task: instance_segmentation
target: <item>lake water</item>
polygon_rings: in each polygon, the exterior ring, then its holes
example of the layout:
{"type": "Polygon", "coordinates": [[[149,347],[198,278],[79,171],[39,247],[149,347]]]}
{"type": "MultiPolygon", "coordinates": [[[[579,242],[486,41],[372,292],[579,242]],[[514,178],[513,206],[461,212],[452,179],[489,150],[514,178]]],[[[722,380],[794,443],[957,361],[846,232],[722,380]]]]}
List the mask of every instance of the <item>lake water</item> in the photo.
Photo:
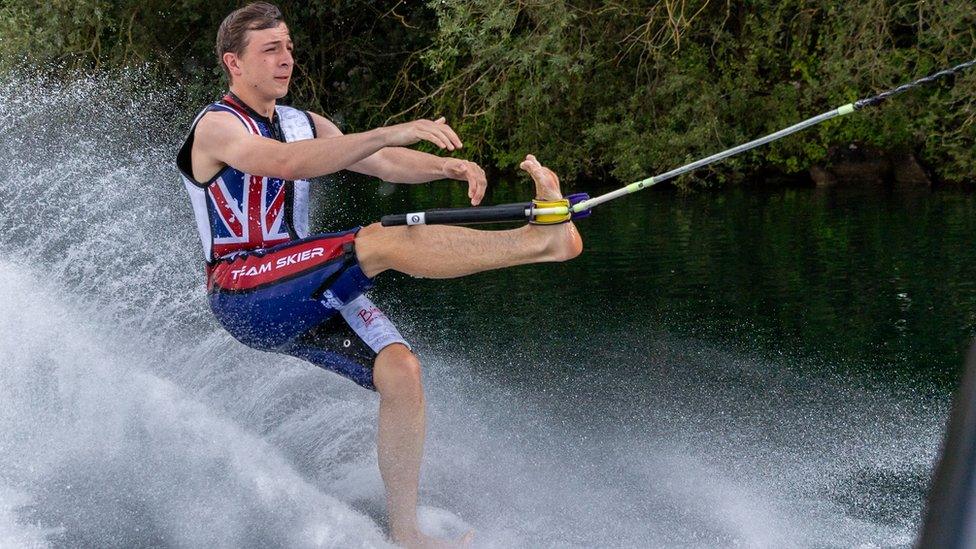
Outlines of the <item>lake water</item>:
{"type": "MultiPolygon", "coordinates": [[[[440,324],[456,340],[500,336],[497,329],[483,334],[485,319],[502,313],[517,335],[542,323],[548,331],[617,333],[628,337],[658,333],[694,338],[763,356],[820,358],[823,362],[815,369],[824,373],[848,373],[866,383],[904,386],[943,395],[956,385],[965,350],[976,331],[976,251],[971,237],[976,229],[976,195],[962,191],[917,189],[899,190],[857,185],[844,188],[746,188],[690,194],[654,189],[598,207],[594,216],[578,223],[587,249],[581,257],[567,264],[528,267],[447,282],[395,280],[396,292],[412,309],[425,311],[425,318],[436,319],[441,304],[463,321],[440,324]]],[[[370,196],[376,185],[344,179],[335,188],[351,187],[353,207],[321,208],[321,225],[338,227],[377,218],[380,214],[464,203],[457,190],[429,197],[424,188],[401,188],[390,197],[370,196]]],[[[498,203],[528,199],[529,184],[509,182],[492,197],[498,203]]]]}

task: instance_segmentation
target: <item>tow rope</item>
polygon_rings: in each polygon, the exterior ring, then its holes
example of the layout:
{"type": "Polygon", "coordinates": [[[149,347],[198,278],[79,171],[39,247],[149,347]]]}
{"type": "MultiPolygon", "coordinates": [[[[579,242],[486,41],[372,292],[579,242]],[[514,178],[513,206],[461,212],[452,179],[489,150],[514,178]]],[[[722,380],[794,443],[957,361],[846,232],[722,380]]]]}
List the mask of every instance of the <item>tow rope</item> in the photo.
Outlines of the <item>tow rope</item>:
{"type": "Polygon", "coordinates": [[[772,142],[834,118],[877,105],[894,96],[957,74],[976,65],[976,58],[876,95],[847,104],[768,135],[687,164],[676,169],[635,182],[592,199],[584,193],[573,194],[557,203],[535,201],[531,202],[479,207],[434,209],[418,212],[382,216],[382,226],[448,224],[459,225],[496,222],[525,221],[542,224],[560,223],[589,215],[593,207],[652,186],[741,153],[772,142]]]}

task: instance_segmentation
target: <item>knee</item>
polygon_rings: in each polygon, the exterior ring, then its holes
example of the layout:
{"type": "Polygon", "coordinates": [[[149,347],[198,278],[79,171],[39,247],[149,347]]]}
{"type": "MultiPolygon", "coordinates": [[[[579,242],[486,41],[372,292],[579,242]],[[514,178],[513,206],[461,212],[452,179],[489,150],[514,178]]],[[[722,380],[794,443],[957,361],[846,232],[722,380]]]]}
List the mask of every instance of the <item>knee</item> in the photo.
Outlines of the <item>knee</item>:
{"type": "Polygon", "coordinates": [[[390,263],[390,254],[391,246],[396,247],[402,246],[408,233],[406,231],[407,227],[384,227],[379,223],[374,223],[360,229],[355,240],[355,246],[358,263],[366,276],[372,278],[391,268],[390,263]]]}
{"type": "Polygon", "coordinates": [[[405,346],[399,344],[395,344],[383,349],[377,357],[374,367],[374,384],[378,392],[383,396],[422,396],[421,364],[415,355],[405,346]]]}

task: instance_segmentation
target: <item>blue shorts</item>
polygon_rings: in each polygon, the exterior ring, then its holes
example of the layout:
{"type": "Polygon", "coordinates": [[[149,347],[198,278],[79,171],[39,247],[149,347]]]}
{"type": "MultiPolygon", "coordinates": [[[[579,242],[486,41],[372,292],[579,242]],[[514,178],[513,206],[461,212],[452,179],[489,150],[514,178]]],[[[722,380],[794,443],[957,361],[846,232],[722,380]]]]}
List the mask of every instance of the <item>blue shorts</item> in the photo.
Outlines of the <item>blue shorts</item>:
{"type": "Polygon", "coordinates": [[[211,309],[224,328],[239,341],[252,348],[282,353],[300,358],[349,378],[363,387],[373,390],[373,363],[378,352],[389,344],[400,343],[409,347],[390,320],[362,293],[372,287],[372,281],[363,274],[356,257],[354,240],[359,227],[344,232],[321,234],[260,250],[245,252],[220,260],[208,267],[208,290],[211,309]]]}

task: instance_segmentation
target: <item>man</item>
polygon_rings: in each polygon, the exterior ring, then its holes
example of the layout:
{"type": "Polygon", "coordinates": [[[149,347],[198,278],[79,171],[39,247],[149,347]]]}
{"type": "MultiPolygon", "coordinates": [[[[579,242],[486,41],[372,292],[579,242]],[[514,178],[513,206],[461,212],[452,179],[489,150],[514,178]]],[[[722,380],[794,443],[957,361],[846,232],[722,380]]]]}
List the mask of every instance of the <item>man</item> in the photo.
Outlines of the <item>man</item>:
{"type": "MultiPolygon", "coordinates": [[[[420,533],[416,515],[419,473],[425,430],[425,408],[419,361],[390,320],[363,294],[375,276],[390,268],[416,277],[448,278],[522,264],[570,259],[582,252],[582,241],[572,223],[527,226],[507,231],[483,231],[451,226],[384,227],[376,224],[339,233],[308,235],[308,178],[347,169],[398,183],[417,183],[448,178],[467,182],[472,206],[481,202],[486,186],[485,172],[474,163],[422,153],[404,148],[423,140],[452,152],[463,145],[444,119],[415,121],[345,136],[323,116],[275,104],[287,93],[293,68],[292,43],[280,11],[268,3],[253,3],[228,15],[217,33],[217,54],[230,82],[230,94],[201,111],[176,159],[191,199],[207,262],[207,281],[211,307],[220,322],[235,338],[252,347],[300,357],[379,392],[378,462],[386,490],[393,541],[412,548],[443,544],[420,533]]],[[[529,155],[521,166],[534,178],[538,200],[561,199],[558,177],[529,155]]]]}

